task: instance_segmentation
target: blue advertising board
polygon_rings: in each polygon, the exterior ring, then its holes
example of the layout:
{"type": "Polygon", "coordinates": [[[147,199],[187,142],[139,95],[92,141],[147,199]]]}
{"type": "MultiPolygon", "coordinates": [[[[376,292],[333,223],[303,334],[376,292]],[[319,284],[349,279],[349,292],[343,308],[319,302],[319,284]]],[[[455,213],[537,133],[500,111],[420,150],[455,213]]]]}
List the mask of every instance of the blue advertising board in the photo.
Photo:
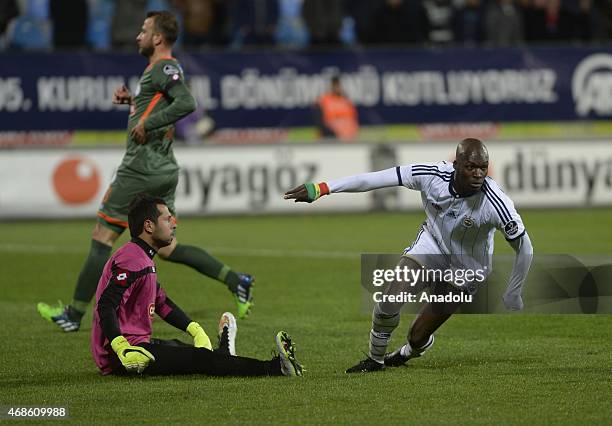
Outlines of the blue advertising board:
{"type": "MultiPolygon", "coordinates": [[[[612,119],[612,48],[558,48],[464,49],[442,50],[399,49],[316,52],[202,53],[176,52],[199,104],[215,121],[218,128],[294,127],[311,125],[313,121],[312,106],[320,94],[327,89],[331,75],[339,73],[345,90],[357,107],[361,125],[581,120],[612,119]]],[[[65,53],[3,53],[0,62],[0,128],[4,131],[47,130],[118,130],[126,127],[127,107],[111,105],[112,93],[119,84],[127,83],[134,91],[147,60],[135,54],[65,53]]]]}

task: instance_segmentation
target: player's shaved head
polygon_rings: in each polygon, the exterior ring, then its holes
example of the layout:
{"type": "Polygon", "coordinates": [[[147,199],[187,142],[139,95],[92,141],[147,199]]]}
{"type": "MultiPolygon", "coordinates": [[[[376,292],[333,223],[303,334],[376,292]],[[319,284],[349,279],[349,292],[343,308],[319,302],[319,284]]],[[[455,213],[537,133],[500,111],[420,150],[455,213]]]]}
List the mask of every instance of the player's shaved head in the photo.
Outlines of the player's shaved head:
{"type": "Polygon", "coordinates": [[[473,159],[485,160],[488,161],[488,151],[486,147],[483,142],[478,139],[474,138],[466,138],[459,143],[456,149],[456,161],[467,161],[473,159]]]}
{"type": "Polygon", "coordinates": [[[488,173],[489,157],[487,148],[480,139],[470,138],[466,138],[459,143],[456,149],[456,158],[453,164],[455,171],[454,181],[453,185],[458,194],[462,196],[468,196],[480,190],[488,173]]]}

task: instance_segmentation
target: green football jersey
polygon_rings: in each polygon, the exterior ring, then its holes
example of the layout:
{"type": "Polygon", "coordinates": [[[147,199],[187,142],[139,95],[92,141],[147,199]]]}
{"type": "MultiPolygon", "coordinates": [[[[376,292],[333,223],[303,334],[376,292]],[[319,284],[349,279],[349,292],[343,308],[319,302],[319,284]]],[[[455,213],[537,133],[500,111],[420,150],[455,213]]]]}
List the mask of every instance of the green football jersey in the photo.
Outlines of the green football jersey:
{"type": "Polygon", "coordinates": [[[127,149],[118,172],[132,172],[144,174],[163,174],[178,170],[178,166],[172,150],[174,123],[195,110],[196,106],[195,100],[185,83],[182,68],[174,58],[165,58],[148,66],[142,75],[132,101],[127,131],[127,149]],[[144,122],[147,143],[141,146],[133,140],[130,134],[132,130],[140,122],[144,122]]]}

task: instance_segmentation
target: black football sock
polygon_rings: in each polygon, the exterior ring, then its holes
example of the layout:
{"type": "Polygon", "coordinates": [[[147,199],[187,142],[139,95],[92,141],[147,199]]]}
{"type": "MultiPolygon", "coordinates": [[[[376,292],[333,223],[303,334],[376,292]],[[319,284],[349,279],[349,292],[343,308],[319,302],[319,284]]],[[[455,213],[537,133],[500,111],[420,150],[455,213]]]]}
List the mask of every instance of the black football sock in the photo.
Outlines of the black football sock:
{"type": "Polygon", "coordinates": [[[74,293],[72,307],[78,311],[84,313],[87,306],[90,302],[94,295],[105,264],[110,255],[112,247],[92,239],[90,250],[87,258],[80,273],[74,293]]]}
{"type": "Polygon", "coordinates": [[[167,259],[174,263],[184,264],[193,268],[199,272],[209,277],[225,283],[232,292],[236,292],[240,279],[237,273],[233,271],[227,266],[204,250],[200,248],[193,246],[178,244],[167,259]]]}

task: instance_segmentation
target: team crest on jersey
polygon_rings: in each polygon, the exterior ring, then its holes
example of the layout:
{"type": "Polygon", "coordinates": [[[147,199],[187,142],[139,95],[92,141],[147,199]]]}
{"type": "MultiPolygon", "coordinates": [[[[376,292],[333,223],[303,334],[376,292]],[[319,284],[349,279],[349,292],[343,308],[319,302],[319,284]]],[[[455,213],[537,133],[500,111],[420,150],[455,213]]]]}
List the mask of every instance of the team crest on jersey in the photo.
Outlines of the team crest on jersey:
{"type": "Polygon", "coordinates": [[[150,317],[152,318],[154,316],[155,310],[155,305],[152,303],[151,303],[148,308],[148,312],[150,317]]]}
{"type": "Polygon", "coordinates": [[[179,74],[179,70],[176,66],[167,64],[163,67],[163,71],[165,74],[170,76],[177,75],[179,74]]]}
{"type": "Polygon", "coordinates": [[[504,232],[505,230],[506,235],[511,236],[515,235],[518,231],[518,226],[517,222],[512,220],[513,221],[508,222],[504,227],[504,232]]]}
{"type": "Polygon", "coordinates": [[[475,223],[475,220],[472,218],[468,216],[469,217],[465,217],[463,221],[463,226],[467,228],[471,228],[475,223]]]}

